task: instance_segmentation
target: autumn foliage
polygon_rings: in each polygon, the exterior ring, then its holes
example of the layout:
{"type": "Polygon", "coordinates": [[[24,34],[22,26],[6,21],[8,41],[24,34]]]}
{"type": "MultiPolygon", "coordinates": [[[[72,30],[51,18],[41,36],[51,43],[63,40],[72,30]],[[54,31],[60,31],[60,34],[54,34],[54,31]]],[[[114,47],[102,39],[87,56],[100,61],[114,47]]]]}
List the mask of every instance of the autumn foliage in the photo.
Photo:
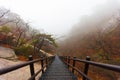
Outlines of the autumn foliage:
{"type": "Polygon", "coordinates": [[[20,60],[26,60],[26,57],[27,59],[29,55],[37,56],[41,57],[39,56],[47,56],[39,51],[41,50],[41,49],[47,52],[54,54],[55,51],[57,46],[54,38],[52,35],[45,33],[41,33],[40,31],[33,28],[28,24],[30,23],[25,22],[18,14],[11,12],[11,11],[4,8],[0,8],[0,45],[6,47],[12,48],[15,52],[17,56],[18,55],[20,60]]]}
{"type": "MultiPolygon", "coordinates": [[[[92,61],[100,62],[105,63],[111,64],[120,65],[120,32],[120,15],[116,17],[115,15],[108,18],[110,19],[104,22],[103,21],[96,23],[93,22],[93,24],[89,23],[91,22],[90,20],[88,24],[86,23],[81,26],[83,26],[83,30],[80,30],[81,25],[72,30],[66,39],[60,42],[58,51],[60,52],[59,55],[68,56],[74,56],[81,59],[85,59],[87,57],[85,56],[90,56],[92,61]],[[99,25],[96,25],[97,24],[99,25]]],[[[90,76],[94,79],[92,80],[117,80],[117,79],[119,75],[114,72],[112,72],[99,68],[97,68],[92,66],[90,67],[89,76],[90,76]]],[[[84,70],[83,69],[81,65],[81,64],[76,64],[76,65],[80,70],[84,70]]],[[[93,15],[92,17],[94,17],[93,15]]]]}

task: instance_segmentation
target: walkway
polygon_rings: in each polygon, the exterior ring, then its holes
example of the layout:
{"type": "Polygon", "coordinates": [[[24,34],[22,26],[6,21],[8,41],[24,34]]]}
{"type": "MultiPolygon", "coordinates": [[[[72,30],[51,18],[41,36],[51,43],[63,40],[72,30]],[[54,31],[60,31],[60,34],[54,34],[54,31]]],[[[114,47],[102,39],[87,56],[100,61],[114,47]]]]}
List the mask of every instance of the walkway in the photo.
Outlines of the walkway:
{"type": "Polygon", "coordinates": [[[53,62],[47,69],[45,72],[45,74],[44,72],[39,80],[77,80],[77,79],[74,75],[74,74],[70,72],[67,66],[60,60],[58,56],[56,56],[54,61],[53,62]]]}

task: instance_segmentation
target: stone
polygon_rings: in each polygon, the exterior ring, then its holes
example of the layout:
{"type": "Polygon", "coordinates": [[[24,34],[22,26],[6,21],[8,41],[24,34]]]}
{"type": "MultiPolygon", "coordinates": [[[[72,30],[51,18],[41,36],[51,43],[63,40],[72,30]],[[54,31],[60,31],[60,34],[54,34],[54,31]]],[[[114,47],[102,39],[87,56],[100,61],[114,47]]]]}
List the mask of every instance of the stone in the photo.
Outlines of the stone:
{"type": "Polygon", "coordinates": [[[13,49],[7,48],[0,46],[0,58],[11,59],[12,60],[16,60],[17,58],[17,57],[13,49]]]}

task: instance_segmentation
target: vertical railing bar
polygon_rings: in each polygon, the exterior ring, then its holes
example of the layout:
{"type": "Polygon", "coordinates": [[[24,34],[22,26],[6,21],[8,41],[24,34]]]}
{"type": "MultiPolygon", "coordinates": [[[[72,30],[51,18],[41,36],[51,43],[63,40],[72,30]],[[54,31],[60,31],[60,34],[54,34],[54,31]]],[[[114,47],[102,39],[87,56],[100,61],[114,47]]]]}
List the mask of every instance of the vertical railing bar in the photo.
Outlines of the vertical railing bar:
{"type": "MultiPolygon", "coordinates": [[[[41,61],[41,68],[43,68],[44,64],[43,59],[41,61]]],[[[42,75],[44,73],[44,69],[42,69],[42,75]]]]}
{"type": "MultiPolygon", "coordinates": [[[[30,63],[30,72],[32,77],[35,73],[34,70],[34,64],[32,63],[30,63]]],[[[33,59],[32,55],[29,56],[29,61],[32,61],[33,59]]],[[[35,80],[35,78],[32,79],[35,80]]]]}
{"type": "MultiPolygon", "coordinates": [[[[70,61],[70,56],[68,56],[68,64],[71,62],[70,61]]],[[[69,68],[69,64],[68,66],[68,70],[69,68]]]]}
{"type": "MultiPolygon", "coordinates": [[[[46,66],[48,63],[47,59],[48,60],[47,58],[49,57],[46,57],[46,66]]],[[[48,67],[47,65],[46,68],[48,67]]]]}
{"type": "MultiPolygon", "coordinates": [[[[73,57],[73,67],[75,67],[75,62],[76,64],[75,59],[76,57],[73,57]]],[[[74,68],[72,68],[72,73],[74,73],[74,68]]]]}
{"type": "MultiPolygon", "coordinates": [[[[90,63],[85,63],[84,72],[84,74],[88,75],[86,74],[88,74],[89,64],[90,63]]],[[[90,56],[87,56],[86,59],[86,61],[90,61],[90,56]]],[[[86,80],[85,76],[84,78],[83,76],[83,80],[86,80]]]]}
{"type": "Polygon", "coordinates": [[[64,58],[67,63],[67,56],[64,57],[66,58],[64,58]]]}

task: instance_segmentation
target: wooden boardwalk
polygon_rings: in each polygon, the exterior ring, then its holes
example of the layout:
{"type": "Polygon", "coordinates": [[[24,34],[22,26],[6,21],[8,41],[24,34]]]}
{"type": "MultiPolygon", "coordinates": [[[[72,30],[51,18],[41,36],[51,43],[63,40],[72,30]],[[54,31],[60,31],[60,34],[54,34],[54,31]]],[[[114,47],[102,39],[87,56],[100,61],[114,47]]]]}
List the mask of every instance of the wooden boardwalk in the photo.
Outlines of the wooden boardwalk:
{"type": "Polygon", "coordinates": [[[38,80],[77,80],[77,78],[78,77],[74,76],[74,74],[70,72],[67,66],[60,60],[58,56],[56,56],[53,62],[42,75],[40,79],[38,80]]]}

